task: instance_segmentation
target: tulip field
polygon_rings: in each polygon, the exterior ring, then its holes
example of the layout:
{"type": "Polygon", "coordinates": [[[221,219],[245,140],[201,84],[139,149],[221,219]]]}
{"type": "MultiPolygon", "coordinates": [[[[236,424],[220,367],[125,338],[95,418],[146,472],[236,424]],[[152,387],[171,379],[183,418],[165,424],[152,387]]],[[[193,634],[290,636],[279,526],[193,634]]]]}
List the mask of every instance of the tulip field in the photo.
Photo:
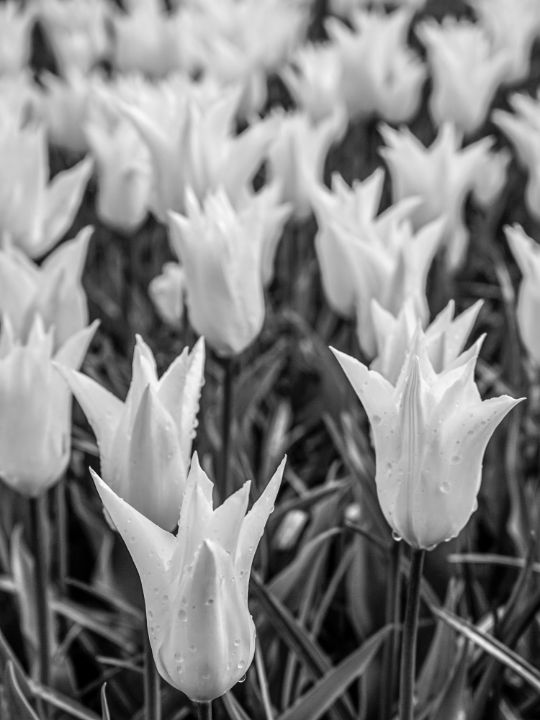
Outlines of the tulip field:
{"type": "Polygon", "coordinates": [[[0,3],[0,720],[539,720],[540,697],[540,0],[6,0],[0,3]]]}

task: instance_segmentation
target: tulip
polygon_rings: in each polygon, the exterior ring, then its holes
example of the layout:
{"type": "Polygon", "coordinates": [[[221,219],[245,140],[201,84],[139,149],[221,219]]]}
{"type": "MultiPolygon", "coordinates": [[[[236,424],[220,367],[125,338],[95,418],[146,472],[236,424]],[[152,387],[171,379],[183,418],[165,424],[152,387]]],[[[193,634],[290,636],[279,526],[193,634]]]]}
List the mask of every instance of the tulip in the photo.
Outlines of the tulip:
{"type": "Polygon", "coordinates": [[[472,196],[477,205],[487,208],[493,205],[500,196],[506,184],[508,167],[512,157],[510,152],[505,149],[497,151],[488,151],[478,166],[476,176],[475,183],[472,188],[472,196]]]}
{"type": "Polygon", "coordinates": [[[37,12],[53,51],[61,75],[66,77],[72,72],[87,73],[96,67],[98,63],[105,59],[109,51],[109,41],[107,27],[109,9],[105,0],[37,0],[37,12]]]}
{"type": "Polygon", "coordinates": [[[187,217],[171,212],[169,218],[169,229],[172,245],[185,269],[185,279],[190,322],[220,356],[227,357],[241,353],[258,335],[264,322],[265,308],[263,285],[263,262],[265,231],[259,212],[239,212],[234,210],[224,191],[222,190],[208,196],[203,205],[199,204],[193,192],[187,192],[187,217]]]}
{"type": "Polygon", "coordinates": [[[178,512],[185,486],[202,385],[204,381],[204,343],[201,339],[190,354],[186,348],[158,381],[155,361],[151,351],[138,335],[133,357],[133,370],[131,383],[125,402],[121,401],[91,378],[80,373],[59,369],[83,410],[96,436],[100,454],[101,470],[104,480],[119,496],[160,527],[170,531],[178,520],[178,512]]]}
{"type": "Polygon", "coordinates": [[[342,78],[342,91],[351,119],[357,119],[378,116],[392,123],[409,121],[414,116],[420,103],[422,87],[426,77],[426,69],[415,53],[407,45],[407,35],[413,12],[407,7],[386,15],[376,11],[359,10],[351,16],[352,29],[337,19],[331,18],[326,21],[327,32],[334,44],[340,59],[342,78]]]}
{"type": "Polygon", "coordinates": [[[96,212],[103,224],[121,233],[132,235],[142,226],[146,219],[151,202],[152,180],[152,169],[148,150],[129,121],[122,117],[119,112],[111,111],[106,105],[108,98],[107,94],[101,96],[94,94],[93,101],[84,129],[89,148],[95,160],[98,187],[96,203],[96,212]]]}
{"type": "Polygon", "coordinates": [[[189,91],[184,83],[169,87],[170,92],[159,103],[162,107],[160,114],[150,108],[144,110],[125,104],[122,108],[125,115],[138,131],[149,150],[155,178],[155,204],[153,211],[160,220],[165,221],[169,210],[185,212],[186,189],[190,187],[200,201],[222,186],[237,207],[249,192],[251,182],[263,161],[275,131],[276,120],[259,120],[239,135],[235,135],[235,115],[240,97],[236,88],[197,94],[194,84],[189,91]]]}
{"type": "Polygon", "coordinates": [[[251,566],[268,517],[272,511],[282,478],[285,458],[281,463],[263,492],[246,515],[250,486],[249,481],[214,511],[212,500],[213,484],[201,468],[196,453],[192,460],[181,508],[177,535],[166,532],[120,498],[92,471],[92,476],[103,503],[127,546],[139,573],[145,599],[149,639],[157,669],[165,680],[197,702],[208,702],[222,695],[244,676],[253,659],[255,647],[255,627],[248,608],[248,588],[251,566]]]}
{"type": "Polygon", "coordinates": [[[418,139],[407,129],[396,130],[384,125],[380,130],[387,147],[382,149],[381,153],[388,165],[392,180],[392,196],[394,202],[407,198],[419,198],[422,202],[409,215],[416,229],[428,222],[442,216],[446,217],[446,224],[444,241],[446,262],[449,270],[454,273],[464,262],[469,242],[469,234],[463,218],[465,201],[469,193],[477,186],[479,174],[484,171],[486,159],[494,140],[488,136],[462,149],[460,135],[451,124],[445,124],[440,129],[436,139],[429,148],[424,147],[418,139]]]}
{"type": "MultiPolygon", "coordinates": [[[[417,313],[417,309],[413,300],[408,298],[396,317],[383,308],[373,299],[371,309],[377,349],[377,355],[370,367],[395,386],[405,363],[418,327],[423,325],[423,317],[417,313]]],[[[468,360],[471,352],[477,353],[479,349],[474,346],[466,353],[461,352],[481,309],[483,302],[478,301],[460,315],[454,318],[455,304],[452,299],[424,331],[426,351],[430,362],[435,372],[440,373],[455,366],[456,363],[463,364],[468,360]]]]}
{"type": "Polygon", "coordinates": [[[505,233],[509,246],[523,276],[520,286],[516,311],[518,327],[521,339],[530,358],[534,364],[540,366],[540,335],[538,331],[538,320],[540,308],[540,246],[530,237],[526,234],[520,226],[516,225],[512,227],[505,227],[505,233]]]}
{"type": "Polygon", "coordinates": [[[53,356],[53,328],[46,331],[39,315],[35,318],[25,343],[16,339],[8,316],[3,316],[0,340],[0,475],[6,483],[19,492],[30,497],[37,497],[60,479],[69,461],[71,430],[71,393],[56,371],[54,363],[60,363],[70,368],[78,368],[82,362],[97,326],[97,321],[71,336],[53,356]]]}
{"type": "Polygon", "coordinates": [[[139,72],[154,78],[162,77],[176,69],[175,56],[175,45],[177,41],[175,34],[177,24],[175,18],[167,13],[161,0],[129,0],[126,4],[126,12],[114,13],[112,22],[115,40],[113,45],[112,64],[120,73],[139,72]]]}
{"type": "Polygon", "coordinates": [[[43,89],[41,94],[42,114],[47,130],[49,142],[54,146],[75,154],[84,154],[88,149],[88,144],[84,131],[84,127],[91,102],[90,96],[92,88],[101,81],[101,76],[96,73],[88,75],[77,72],[68,72],[65,77],[59,77],[50,73],[42,73],[41,78],[43,89]]]}
{"type": "Polygon", "coordinates": [[[322,181],[325,160],[331,145],[341,139],[346,129],[346,116],[338,109],[333,114],[315,125],[311,123],[307,114],[298,112],[288,114],[276,112],[273,117],[281,121],[277,135],[269,150],[268,163],[269,182],[279,184],[282,201],[290,204],[295,218],[300,221],[307,219],[311,212],[310,188],[322,181]]]}
{"type": "Polygon", "coordinates": [[[85,291],[82,286],[82,276],[92,229],[88,227],[80,231],[75,238],[64,243],[51,253],[39,267],[17,248],[8,246],[0,251],[0,313],[8,316],[16,337],[25,339],[36,315],[40,316],[46,329],[52,328],[55,349],[62,346],[69,338],[87,326],[88,322],[88,311],[85,291]]]}
{"type": "Polygon", "coordinates": [[[206,74],[217,79],[220,84],[242,88],[239,103],[239,117],[248,118],[261,111],[267,99],[267,74],[278,72],[296,47],[300,45],[307,30],[308,14],[300,5],[282,0],[245,0],[241,3],[234,0],[224,0],[218,4],[208,0],[199,3],[204,21],[204,69],[206,74]]]}
{"type": "Polygon", "coordinates": [[[519,164],[528,171],[528,179],[525,191],[525,203],[528,211],[536,220],[540,220],[540,97],[532,98],[518,93],[510,97],[510,102],[513,112],[495,111],[492,116],[494,122],[508,137],[514,146],[519,164]]]}
{"type": "Polygon", "coordinates": [[[395,204],[377,217],[377,213],[380,203],[384,180],[384,171],[380,168],[363,181],[354,180],[350,188],[337,172],[332,175],[330,191],[321,185],[314,185],[311,194],[311,200],[318,223],[318,231],[315,238],[315,247],[319,264],[323,289],[327,300],[332,309],[341,316],[348,318],[354,317],[356,308],[357,278],[350,261],[350,256],[359,241],[370,242],[371,237],[378,237],[383,243],[394,226],[407,217],[418,202],[410,198],[395,204]]]}
{"type": "Polygon", "coordinates": [[[395,386],[378,373],[346,354],[332,350],[366,410],[373,434],[376,459],[376,488],[381,509],[396,539],[401,537],[414,548],[428,550],[457,536],[476,508],[485,448],[494,430],[511,408],[520,401],[506,395],[482,401],[474,381],[476,352],[465,362],[439,374],[435,373],[420,333],[413,342],[405,365],[395,386]]]}
{"type": "Polygon", "coordinates": [[[185,274],[181,264],[174,262],[168,262],[163,266],[161,274],[152,279],[148,287],[150,297],[159,315],[164,322],[170,325],[179,327],[181,323],[184,311],[185,274]]]}
{"type": "Polygon", "coordinates": [[[433,21],[425,21],[418,26],[417,35],[426,47],[433,76],[433,89],[429,104],[431,115],[438,126],[451,121],[461,133],[470,134],[476,131],[484,122],[495,93],[506,75],[509,61],[506,51],[493,53],[488,36],[479,24],[453,18],[446,18],[441,25],[433,21]]]}
{"type": "Polygon", "coordinates": [[[13,74],[0,75],[0,128],[10,119],[15,126],[21,127],[40,120],[42,113],[41,95],[30,71],[26,69],[13,74]]]}
{"type": "Polygon", "coordinates": [[[30,125],[20,128],[10,122],[0,123],[0,160],[3,170],[5,181],[0,190],[0,235],[5,234],[13,244],[18,246],[32,258],[42,256],[58,242],[71,224],[79,206],[87,182],[92,170],[92,160],[88,158],[71,168],[59,173],[48,183],[48,160],[45,128],[41,125],[30,125]]]}
{"type": "Polygon", "coordinates": [[[0,6],[0,73],[15,74],[26,68],[30,55],[30,37],[35,17],[35,10],[31,6],[21,7],[19,3],[9,0],[0,6]]]}
{"type": "Polygon", "coordinates": [[[336,108],[341,106],[344,102],[341,91],[341,70],[340,59],[335,47],[330,44],[323,45],[307,45],[298,50],[293,59],[293,64],[282,71],[282,77],[299,109],[307,114],[311,122],[315,124],[334,114],[336,108]]]}
{"type": "Polygon", "coordinates": [[[529,76],[530,70],[532,48],[535,40],[540,36],[540,6],[536,0],[468,0],[474,10],[479,22],[485,29],[491,41],[491,47],[496,52],[503,51],[509,60],[504,80],[506,83],[522,82],[529,76]]]}

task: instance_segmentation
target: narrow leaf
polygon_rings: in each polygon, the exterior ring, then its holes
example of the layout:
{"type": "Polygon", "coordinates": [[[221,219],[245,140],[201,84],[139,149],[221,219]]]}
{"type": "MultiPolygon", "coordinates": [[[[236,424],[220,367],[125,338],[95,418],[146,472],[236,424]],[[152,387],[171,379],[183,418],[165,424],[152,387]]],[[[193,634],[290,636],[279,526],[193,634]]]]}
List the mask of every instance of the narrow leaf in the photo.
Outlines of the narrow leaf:
{"type": "Polygon", "coordinates": [[[318,720],[342,694],[353,681],[364,673],[383,642],[391,630],[391,626],[386,626],[374,635],[357,650],[351,654],[338,665],[327,673],[316,685],[303,695],[295,705],[280,716],[279,720],[318,720]]]}

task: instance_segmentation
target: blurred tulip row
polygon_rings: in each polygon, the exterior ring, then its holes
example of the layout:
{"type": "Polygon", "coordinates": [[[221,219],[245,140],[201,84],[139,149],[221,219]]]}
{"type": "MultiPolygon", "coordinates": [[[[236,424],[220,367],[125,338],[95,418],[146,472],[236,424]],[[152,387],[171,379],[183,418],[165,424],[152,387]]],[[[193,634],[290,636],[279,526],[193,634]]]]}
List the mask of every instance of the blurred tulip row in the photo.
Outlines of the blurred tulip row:
{"type": "Polygon", "coordinates": [[[534,576],[539,548],[533,531],[540,512],[535,489],[540,421],[540,250],[538,244],[540,101],[536,94],[540,4],[534,0],[478,0],[465,3],[278,0],[123,0],[9,0],[0,5],[0,353],[0,594],[0,716],[10,720],[69,718],[116,720],[170,720],[189,717],[372,720],[532,718],[540,711],[540,672],[534,658],[540,597],[534,576]],[[506,585],[492,588],[473,570],[475,561],[515,568],[506,585]],[[73,647],[77,637],[92,671],[80,670],[73,647]],[[124,672],[143,675],[142,689],[114,678],[124,672]],[[18,632],[7,631],[12,612],[18,612],[18,632]],[[512,686],[493,658],[512,673],[512,686]]]}

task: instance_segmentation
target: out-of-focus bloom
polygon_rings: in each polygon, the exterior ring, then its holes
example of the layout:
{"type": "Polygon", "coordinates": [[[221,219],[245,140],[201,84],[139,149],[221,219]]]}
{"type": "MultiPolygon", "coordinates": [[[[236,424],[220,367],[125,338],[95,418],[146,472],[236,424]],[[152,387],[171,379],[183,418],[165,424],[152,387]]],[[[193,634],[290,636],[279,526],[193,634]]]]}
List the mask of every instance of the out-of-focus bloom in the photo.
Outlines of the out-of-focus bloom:
{"type": "Polygon", "coordinates": [[[92,160],[87,158],[68,170],[59,173],[48,183],[48,152],[44,125],[31,124],[21,128],[14,123],[7,121],[0,124],[0,159],[3,181],[0,185],[0,235],[21,248],[32,258],[39,257],[52,248],[69,228],[78,209],[87,182],[92,170],[92,160]]]}
{"type": "Polygon", "coordinates": [[[0,313],[8,317],[16,337],[25,340],[36,316],[41,316],[45,329],[52,329],[55,349],[61,346],[71,337],[88,325],[88,311],[86,297],[81,281],[92,229],[88,227],[80,231],[75,238],[64,243],[51,253],[39,267],[16,247],[6,247],[0,251],[0,313]]]}
{"type": "Polygon", "coordinates": [[[499,197],[507,181],[507,171],[511,158],[511,153],[505,149],[497,151],[488,151],[484,156],[483,160],[479,164],[476,176],[476,180],[472,190],[473,197],[477,204],[482,207],[488,207],[494,204],[499,197]]]}
{"type": "Polygon", "coordinates": [[[31,5],[23,6],[14,0],[8,0],[0,6],[0,73],[15,74],[27,67],[30,55],[30,36],[35,17],[35,10],[31,5]]]}
{"type": "Polygon", "coordinates": [[[312,124],[307,114],[298,112],[286,114],[277,111],[273,116],[280,121],[279,130],[269,150],[268,159],[268,175],[271,182],[280,185],[281,199],[291,205],[294,217],[298,220],[305,220],[310,214],[312,208],[310,194],[310,189],[316,184],[322,181],[325,160],[331,145],[341,139],[346,128],[346,116],[338,110],[317,124],[312,124]]]}
{"type": "Polygon", "coordinates": [[[35,497],[44,492],[59,479],[66,468],[70,454],[71,420],[71,393],[56,370],[53,361],[60,362],[70,368],[79,368],[97,326],[97,322],[73,335],[63,344],[53,357],[53,328],[45,332],[41,318],[37,316],[24,343],[15,338],[9,317],[5,316],[2,321],[0,346],[0,477],[21,494],[35,497]]]}
{"type": "MultiPolygon", "coordinates": [[[[414,301],[408,299],[395,317],[376,302],[372,301],[372,313],[377,349],[377,356],[369,368],[375,370],[393,385],[395,386],[412,346],[415,333],[423,324],[423,318],[418,315],[414,301]]],[[[471,354],[477,353],[479,349],[474,346],[465,353],[461,353],[481,309],[483,302],[479,300],[461,314],[455,318],[455,304],[452,299],[424,331],[425,345],[428,358],[435,372],[440,373],[467,361],[471,354]]]]}
{"type": "Polygon", "coordinates": [[[176,36],[177,25],[176,18],[167,12],[161,0],[129,0],[125,4],[126,12],[117,12],[113,16],[114,39],[112,57],[113,66],[121,73],[132,72],[140,72],[150,77],[157,78],[162,77],[177,69],[175,47],[178,40],[176,36]]]}
{"type": "Polygon", "coordinates": [[[480,487],[483,456],[487,444],[496,427],[513,406],[520,401],[506,395],[482,401],[474,380],[476,352],[464,363],[457,362],[453,368],[437,374],[430,362],[421,333],[414,340],[406,362],[395,386],[377,372],[344,353],[333,351],[365,409],[372,428],[376,458],[376,486],[381,509],[396,538],[402,538],[414,548],[429,549],[458,535],[476,508],[476,498],[480,487]]]}
{"type": "Polygon", "coordinates": [[[249,185],[263,161],[276,129],[277,120],[273,119],[257,121],[238,136],[234,134],[236,112],[239,99],[238,90],[223,90],[219,94],[186,92],[186,87],[177,86],[161,97],[161,114],[126,105],[122,108],[125,116],[131,120],[149,149],[155,177],[155,213],[160,220],[165,221],[169,210],[184,212],[186,188],[190,187],[200,201],[209,193],[222,186],[236,207],[250,191],[249,185]]]}
{"type": "Polygon", "coordinates": [[[486,158],[494,141],[490,136],[461,149],[461,136],[451,124],[444,124],[431,146],[427,148],[406,128],[396,130],[383,125],[380,130],[387,147],[380,150],[388,166],[392,179],[392,193],[394,202],[409,197],[421,198],[422,202],[410,213],[415,228],[443,215],[447,219],[444,241],[447,266],[452,273],[464,262],[469,242],[469,234],[464,221],[464,204],[468,194],[476,187],[479,175],[485,166],[486,158]]]}
{"type": "Polygon", "coordinates": [[[264,287],[268,287],[273,280],[274,272],[275,257],[279,241],[282,235],[284,226],[291,212],[290,204],[280,202],[280,188],[278,183],[274,183],[265,187],[257,193],[247,196],[245,201],[238,210],[240,216],[246,216],[245,222],[262,226],[263,238],[262,265],[262,279],[264,287]]]}
{"type": "Polygon", "coordinates": [[[284,459],[259,498],[246,515],[250,489],[249,481],[214,511],[212,499],[213,484],[201,468],[196,453],[192,460],[181,508],[177,535],[166,532],[146,518],[119,497],[91,470],[93,478],[104,505],[125,542],[139,573],[145,599],[149,639],[158,671],[167,682],[197,702],[211,701],[225,693],[244,676],[253,659],[255,648],[255,627],[248,608],[248,587],[252,562],[279,489],[285,464],[284,459]]]}
{"type": "Polygon", "coordinates": [[[190,321],[197,332],[202,335],[219,355],[229,356],[241,353],[258,335],[264,322],[265,308],[263,285],[263,263],[264,227],[258,213],[240,213],[235,211],[223,190],[209,196],[201,206],[193,193],[187,190],[187,216],[170,213],[169,229],[172,245],[185,269],[185,280],[190,321]]]}
{"type": "Polygon", "coordinates": [[[282,77],[298,107],[307,115],[312,123],[316,123],[334,114],[339,107],[344,103],[341,86],[341,68],[339,56],[335,47],[330,44],[308,45],[298,50],[293,59],[292,65],[285,68],[281,73],[282,77]]]}
{"type": "Polygon", "coordinates": [[[540,366],[540,334],[538,330],[538,320],[540,309],[540,246],[530,237],[525,233],[521,227],[516,225],[512,227],[506,227],[505,232],[508,243],[523,276],[520,286],[516,312],[519,331],[523,343],[531,359],[535,365],[540,366]]]}
{"type": "Polygon", "coordinates": [[[43,26],[54,53],[60,74],[66,76],[73,72],[88,73],[100,62],[106,58],[109,52],[109,39],[107,29],[107,22],[109,7],[105,0],[37,0],[38,16],[43,26]]]}
{"type": "Polygon", "coordinates": [[[278,72],[305,35],[308,19],[305,9],[297,4],[281,0],[224,0],[218,4],[210,0],[202,0],[197,3],[202,14],[204,25],[204,68],[206,73],[224,85],[231,85],[241,88],[238,111],[241,117],[249,117],[262,109],[267,97],[267,74],[278,72]]]}
{"type": "Polygon", "coordinates": [[[535,0],[468,0],[470,4],[490,38],[492,46],[495,51],[504,51],[509,60],[505,77],[505,81],[509,83],[519,82],[525,80],[529,74],[532,47],[536,38],[540,36],[540,4],[535,0]]]}
{"type": "Polygon", "coordinates": [[[140,228],[146,219],[150,207],[153,177],[151,163],[148,150],[133,126],[116,108],[108,106],[108,94],[95,91],[84,128],[89,148],[95,160],[98,185],[96,203],[96,211],[99,218],[104,224],[126,234],[132,234],[140,228]]]}
{"type": "Polygon", "coordinates": [[[384,242],[394,225],[406,217],[419,201],[409,198],[397,203],[378,216],[377,214],[380,203],[384,180],[384,169],[378,168],[373,174],[363,181],[354,181],[350,188],[337,172],[332,175],[330,191],[321,185],[313,186],[311,198],[318,225],[318,229],[315,239],[315,247],[320,269],[323,288],[328,302],[333,310],[344,317],[354,317],[357,291],[357,278],[350,261],[351,251],[348,245],[356,246],[359,241],[370,241],[375,234],[384,242]]]}
{"type": "Polygon", "coordinates": [[[435,122],[439,126],[446,122],[453,122],[460,131],[466,134],[472,133],[484,123],[491,103],[496,91],[506,75],[509,62],[507,53],[503,50],[493,53],[488,36],[480,25],[467,21],[446,17],[441,25],[428,19],[417,27],[417,35],[426,47],[433,76],[433,88],[429,105],[431,114],[435,122]]]}
{"type": "Polygon", "coordinates": [[[42,115],[47,128],[48,137],[51,144],[62,149],[78,154],[82,154],[88,151],[88,143],[84,132],[84,128],[90,104],[90,94],[93,87],[102,82],[101,75],[95,73],[88,75],[76,71],[67,73],[65,77],[59,77],[50,73],[43,73],[41,77],[43,88],[41,96],[42,115]]]}
{"type": "Polygon", "coordinates": [[[528,180],[525,192],[525,201],[528,211],[536,220],[540,220],[540,96],[533,98],[518,93],[510,97],[510,102],[513,112],[506,112],[499,110],[495,110],[492,115],[493,121],[508,137],[514,146],[519,163],[528,171],[528,180]]]}
{"type": "MultiPolygon", "coordinates": [[[[376,353],[375,331],[371,307],[373,300],[390,313],[396,314],[407,299],[414,303],[415,311],[425,325],[429,315],[425,292],[427,277],[433,259],[439,247],[444,228],[444,220],[436,220],[426,225],[414,235],[410,223],[406,221],[391,226],[386,237],[380,237],[375,233],[369,238],[360,239],[348,238],[343,244],[349,251],[350,263],[356,279],[356,293],[355,297],[357,336],[360,347],[368,358],[373,358],[376,353]]],[[[345,230],[336,228],[337,232],[347,233],[345,230]]]]}
{"type": "Polygon", "coordinates": [[[172,326],[180,326],[184,311],[185,275],[184,270],[180,264],[175,262],[168,262],[163,266],[161,274],[152,279],[148,287],[150,297],[159,315],[164,322],[172,326]]]}
{"type": "Polygon", "coordinates": [[[21,127],[32,122],[38,121],[42,116],[41,94],[29,70],[24,70],[13,74],[0,75],[0,127],[3,126],[4,118],[9,119],[14,125],[21,127]]]}
{"type": "Polygon", "coordinates": [[[404,8],[387,15],[375,11],[359,10],[351,17],[352,29],[335,18],[328,19],[326,25],[329,36],[334,43],[341,62],[342,91],[351,119],[378,116],[389,122],[406,122],[414,116],[419,105],[422,86],[426,77],[426,69],[415,53],[407,45],[407,34],[412,16],[412,10],[404,8]]]}
{"type": "Polygon", "coordinates": [[[124,403],[89,377],[77,372],[61,371],[82,408],[97,438],[103,478],[117,494],[150,520],[166,530],[171,530],[178,520],[179,509],[185,488],[193,438],[195,433],[201,388],[204,381],[204,343],[201,339],[190,354],[186,348],[158,381],[155,361],[151,351],[138,335],[133,358],[133,372],[130,387],[124,403]]]}
{"type": "Polygon", "coordinates": [[[395,7],[404,6],[415,8],[422,8],[425,4],[427,0],[330,0],[329,6],[332,13],[339,16],[347,18],[353,15],[355,11],[362,7],[369,6],[391,6],[395,7]]]}

